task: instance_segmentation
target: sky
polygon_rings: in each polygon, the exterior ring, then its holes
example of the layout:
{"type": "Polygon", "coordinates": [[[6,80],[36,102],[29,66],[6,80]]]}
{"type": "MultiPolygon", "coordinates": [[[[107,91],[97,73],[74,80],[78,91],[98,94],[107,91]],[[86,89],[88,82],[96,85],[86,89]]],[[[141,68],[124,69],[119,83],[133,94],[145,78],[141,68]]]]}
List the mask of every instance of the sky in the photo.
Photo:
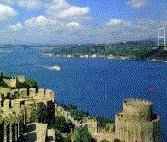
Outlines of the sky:
{"type": "Polygon", "coordinates": [[[156,38],[158,28],[167,25],[167,0],[0,0],[0,43],[15,44],[71,44],[94,43],[105,43],[122,42],[132,40],[141,40],[145,39],[156,38]]]}

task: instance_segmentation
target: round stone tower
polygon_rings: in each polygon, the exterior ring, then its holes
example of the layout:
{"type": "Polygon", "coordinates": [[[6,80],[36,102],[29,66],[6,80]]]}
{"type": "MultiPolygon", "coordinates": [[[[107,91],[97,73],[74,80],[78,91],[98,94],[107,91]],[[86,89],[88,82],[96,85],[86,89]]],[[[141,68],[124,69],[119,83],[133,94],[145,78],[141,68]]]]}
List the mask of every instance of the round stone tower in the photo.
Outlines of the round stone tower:
{"type": "Polygon", "coordinates": [[[151,119],[152,117],[152,103],[148,101],[136,99],[127,99],[129,100],[125,100],[123,104],[123,112],[127,114],[128,114],[129,117],[132,117],[132,119],[135,119],[144,120],[142,121],[146,120],[146,121],[151,119]]]}
{"type": "Polygon", "coordinates": [[[158,116],[152,112],[152,103],[148,101],[136,99],[128,99],[124,101],[123,106],[123,111],[119,113],[116,115],[115,126],[116,126],[115,129],[116,139],[119,139],[120,141],[121,142],[160,142],[160,120],[158,116]]]}

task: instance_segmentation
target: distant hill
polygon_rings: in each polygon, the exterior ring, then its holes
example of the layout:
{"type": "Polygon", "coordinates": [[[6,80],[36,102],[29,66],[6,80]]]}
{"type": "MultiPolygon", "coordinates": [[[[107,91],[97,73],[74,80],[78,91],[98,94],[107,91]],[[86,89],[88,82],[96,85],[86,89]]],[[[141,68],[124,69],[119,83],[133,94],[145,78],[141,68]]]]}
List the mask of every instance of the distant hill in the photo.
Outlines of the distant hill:
{"type": "Polygon", "coordinates": [[[93,44],[75,45],[71,45],[57,46],[54,48],[45,50],[44,52],[47,53],[52,53],[53,55],[60,56],[69,56],[78,57],[86,55],[86,56],[90,56],[94,55],[102,57],[106,57],[111,56],[111,55],[116,57],[125,56],[131,58],[145,58],[152,50],[152,49],[156,48],[156,42],[153,40],[144,40],[140,41],[133,41],[123,42],[111,44],[93,44]]]}
{"type": "Polygon", "coordinates": [[[147,56],[148,59],[152,59],[161,60],[167,60],[167,51],[162,49],[155,49],[157,50],[152,50],[152,52],[150,52],[147,56]]]}

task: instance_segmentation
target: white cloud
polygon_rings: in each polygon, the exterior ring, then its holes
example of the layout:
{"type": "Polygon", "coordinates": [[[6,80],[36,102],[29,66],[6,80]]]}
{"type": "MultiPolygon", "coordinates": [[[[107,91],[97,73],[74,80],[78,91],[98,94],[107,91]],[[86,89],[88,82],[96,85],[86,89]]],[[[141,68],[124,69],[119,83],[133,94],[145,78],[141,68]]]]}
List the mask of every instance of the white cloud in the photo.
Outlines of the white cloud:
{"type": "Polygon", "coordinates": [[[18,6],[29,9],[39,9],[42,5],[42,1],[40,0],[18,0],[17,5],[18,3],[18,6]]]}
{"type": "Polygon", "coordinates": [[[33,27],[38,26],[42,27],[46,26],[49,22],[49,21],[46,17],[42,16],[36,16],[38,17],[33,17],[29,19],[27,19],[24,23],[25,26],[29,27],[33,27]]]}
{"type": "Polygon", "coordinates": [[[0,21],[2,21],[6,20],[10,17],[12,17],[16,16],[17,13],[16,12],[14,9],[6,5],[2,4],[0,4],[0,21]]]}
{"type": "Polygon", "coordinates": [[[8,5],[15,6],[28,9],[37,9],[41,8],[42,4],[45,4],[41,1],[43,0],[0,0],[0,2],[8,5]]]}
{"type": "MultiPolygon", "coordinates": [[[[31,10],[40,10],[41,8],[42,12],[41,15],[37,15],[35,16],[29,17],[24,21],[20,24],[25,27],[34,27],[38,28],[41,27],[52,28],[53,30],[53,26],[60,26],[75,27],[79,27],[82,23],[83,22],[87,21],[87,19],[85,19],[89,17],[90,10],[89,7],[84,7],[78,6],[71,4],[65,0],[0,0],[1,3],[4,3],[12,6],[13,7],[19,7],[31,10]]],[[[13,8],[9,9],[11,7],[9,7],[7,11],[8,12],[8,16],[12,16],[16,15],[16,14],[13,8]],[[10,13],[13,12],[13,15],[10,13]]],[[[5,18],[7,17],[5,13],[4,15],[4,11],[1,15],[1,11],[3,11],[3,10],[0,6],[0,20],[1,18],[5,18]]],[[[13,27],[13,29],[15,29],[14,25],[12,25],[13,27]]]]}
{"type": "Polygon", "coordinates": [[[69,7],[71,5],[65,0],[51,0],[51,3],[49,5],[49,9],[53,9],[53,10],[57,9],[61,10],[59,9],[65,9],[69,7]]]}
{"type": "MultiPolygon", "coordinates": [[[[28,18],[24,21],[22,22],[22,26],[26,28],[34,28],[38,29],[45,28],[49,30],[52,29],[50,30],[60,29],[67,30],[67,28],[63,29],[63,25],[65,27],[80,27],[80,25],[88,19],[85,18],[89,17],[90,9],[87,7],[82,7],[73,5],[68,2],[66,1],[68,0],[14,0],[16,1],[11,0],[7,0],[6,3],[20,7],[24,8],[33,9],[33,7],[35,11],[37,9],[39,10],[42,6],[43,10],[42,15],[38,15],[33,17],[28,18]]],[[[1,1],[5,2],[5,0],[0,0],[1,1]]],[[[13,28],[14,29],[15,29],[14,25],[13,28]]]]}
{"type": "MultiPolygon", "coordinates": [[[[67,0],[0,0],[0,3],[10,8],[7,12],[11,13],[11,10],[13,10],[13,15],[8,13],[7,17],[16,15],[16,13],[11,7],[13,7],[18,8],[18,12],[22,11],[21,12],[20,14],[25,14],[26,16],[21,15],[21,20],[26,19],[23,21],[15,21],[18,19],[13,19],[12,24],[10,23],[5,23],[4,26],[4,31],[6,32],[1,32],[3,30],[0,30],[0,36],[1,36],[0,41],[5,38],[1,37],[3,36],[7,39],[2,41],[16,41],[45,43],[46,42],[50,43],[51,42],[56,42],[60,43],[67,42],[65,43],[76,42],[81,41],[80,37],[86,36],[86,33],[83,31],[87,29],[86,22],[88,22],[87,16],[88,18],[90,15],[90,11],[89,7],[85,6],[77,6],[74,4],[69,3],[67,0]],[[29,10],[30,11],[25,11],[25,10],[29,10]],[[29,16],[27,15],[31,15],[31,17],[29,16]]],[[[0,16],[3,10],[0,4],[0,16]]]]}
{"type": "Polygon", "coordinates": [[[68,20],[75,19],[82,19],[83,17],[87,17],[90,11],[89,7],[81,7],[72,5],[67,2],[68,1],[62,0],[53,0],[53,1],[48,7],[46,11],[46,14],[51,17],[55,18],[68,20]]]}
{"type": "Polygon", "coordinates": [[[80,24],[77,22],[69,22],[71,23],[67,23],[67,27],[80,27],[80,24]]]}
{"type": "Polygon", "coordinates": [[[113,41],[115,37],[115,41],[122,41],[126,40],[124,41],[133,40],[138,40],[145,39],[156,38],[157,34],[157,30],[160,24],[160,22],[151,20],[143,20],[139,19],[141,20],[134,21],[130,23],[130,26],[128,26],[121,28],[117,30],[113,30],[113,28],[106,28],[105,31],[106,32],[108,37],[113,37],[113,41]]]}
{"type": "MultiPolygon", "coordinates": [[[[41,30],[54,31],[61,30],[61,32],[67,30],[71,27],[76,29],[76,27],[80,27],[83,21],[84,22],[85,22],[85,18],[89,15],[89,8],[87,7],[81,7],[69,4],[66,0],[44,0],[43,3],[44,10],[43,11],[43,15],[41,15],[29,18],[22,22],[23,27],[24,26],[25,30],[26,28],[30,30],[30,28],[33,28],[33,30],[41,30]],[[47,2],[49,3],[46,3],[47,2]]],[[[34,6],[38,3],[40,8],[40,5],[41,4],[38,2],[42,0],[33,0],[37,3],[34,4],[34,6]]],[[[17,0],[17,2],[22,1],[22,2],[29,1],[29,2],[32,0],[17,0]]],[[[24,6],[23,4],[22,6],[24,6]]]]}
{"type": "Polygon", "coordinates": [[[109,23],[108,21],[106,25],[108,26],[115,27],[123,27],[131,25],[130,24],[130,22],[120,19],[110,19],[109,23]]]}
{"type": "Polygon", "coordinates": [[[23,23],[23,27],[24,25],[25,29],[29,29],[33,28],[33,30],[37,29],[36,30],[40,29],[40,31],[42,30],[50,32],[48,31],[55,31],[60,30],[66,32],[68,32],[68,29],[73,28],[73,30],[77,28],[77,29],[81,26],[79,22],[73,21],[69,22],[63,21],[52,19],[49,17],[50,18],[40,15],[42,16],[33,17],[29,19],[28,19],[23,23]]]}
{"type": "Polygon", "coordinates": [[[144,6],[145,6],[147,0],[129,0],[128,3],[129,5],[135,8],[140,8],[144,6]]]}
{"type": "Polygon", "coordinates": [[[84,8],[72,6],[73,7],[70,7],[66,9],[65,9],[61,12],[60,12],[58,17],[61,18],[73,17],[84,16],[88,14],[89,12],[89,8],[87,7],[84,8]]]}
{"type": "MultiPolygon", "coordinates": [[[[87,43],[91,42],[98,43],[107,43],[124,41],[135,40],[139,40],[144,39],[153,38],[157,36],[157,30],[156,30],[159,26],[159,25],[165,23],[151,20],[141,20],[141,19],[137,21],[130,22],[131,24],[130,26],[126,26],[119,28],[113,28],[113,26],[108,26],[90,25],[86,26],[82,25],[77,28],[73,25],[78,25],[76,21],[72,21],[67,23],[58,22],[56,23],[52,23],[56,21],[50,21],[49,19],[49,24],[41,28],[38,28],[41,26],[37,26],[34,21],[32,21],[31,25],[36,25],[33,28],[23,23],[24,28],[19,32],[14,32],[12,35],[10,32],[6,37],[7,39],[3,41],[10,40],[7,38],[12,36],[11,35],[15,36],[14,34],[17,34],[17,36],[13,38],[17,41],[19,41],[24,40],[25,42],[38,43],[51,43],[55,44],[70,43],[87,43]],[[71,28],[71,26],[73,26],[76,28],[71,28]]],[[[48,19],[47,17],[43,18],[36,17],[36,19],[48,19]]],[[[0,40],[1,42],[3,38],[3,36],[0,40]]],[[[34,20],[37,21],[42,21],[40,20],[34,20]]]]}
{"type": "Polygon", "coordinates": [[[14,25],[10,25],[9,28],[10,30],[15,31],[19,31],[23,29],[23,26],[20,22],[14,25]]]}
{"type": "Polygon", "coordinates": [[[68,0],[0,0],[1,3],[7,4],[13,6],[15,6],[28,9],[35,9],[33,10],[41,9],[45,12],[43,13],[46,14],[50,16],[55,16],[53,17],[60,18],[75,17],[84,16],[88,14],[90,10],[88,7],[82,7],[73,5],[68,2],[66,1],[68,0]]]}

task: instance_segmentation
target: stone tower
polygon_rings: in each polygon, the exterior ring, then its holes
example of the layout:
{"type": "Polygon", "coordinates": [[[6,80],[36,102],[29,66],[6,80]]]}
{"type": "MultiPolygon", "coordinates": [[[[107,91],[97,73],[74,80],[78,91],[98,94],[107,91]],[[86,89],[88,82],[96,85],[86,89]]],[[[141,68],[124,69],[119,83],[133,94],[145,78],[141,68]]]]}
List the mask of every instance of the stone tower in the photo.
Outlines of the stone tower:
{"type": "Polygon", "coordinates": [[[123,111],[119,113],[116,115],[115,124],[115,136],[118,141],[123,142],[160,142],[160,118],[155,114],[153,114],[152,109],[152,103],[147,101],[136,99],[127,99],[129,100],[125,100],[123,104],[123,111]]]}

